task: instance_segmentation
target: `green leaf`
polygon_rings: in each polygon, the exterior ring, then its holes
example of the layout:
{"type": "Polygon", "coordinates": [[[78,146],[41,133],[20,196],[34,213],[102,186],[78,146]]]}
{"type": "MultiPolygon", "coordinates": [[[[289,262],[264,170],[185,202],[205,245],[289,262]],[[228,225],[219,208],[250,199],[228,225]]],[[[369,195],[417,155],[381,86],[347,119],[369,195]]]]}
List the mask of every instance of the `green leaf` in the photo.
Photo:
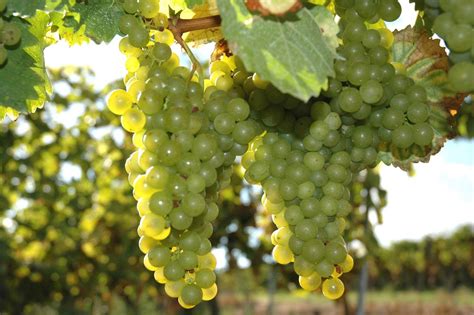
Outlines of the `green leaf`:
{"type": "Polygon", "coordinates": [[[41,11],[37,11],[36,15],[26,21],[16,17],[11,20],[22,30],[22,35],[21,46],[16,49],[9,50],[7,63],[0,71],[0,119],[4,118],[5,114],[14,114],[14,111],[23,112],[34,112],[38,107],[42,107],[48,96],[51,91],[51,87],[47,75],[44,63],[44,56],[43,51],[47,44],[45,41],[49,20],[49,16],[45,13],[41,11]]]}
{"type": "Polygon", "coordinates": [[[8,2],[7,9],[7,14],[11,14],[15,13],[20,15],[23,16],[32,16],[35,14],[36,10],[44,10],[44,9],[46,5],[46,1],[44,0],[33,0],[35,1],[29,0],[11,0],[8,2]]]}
{"type": "Polygon", "coordinates": [[[205,0],[185,0],[185,2],[188,8],[192,9],[195,6],[204,4],[207,1],[205,0]]]}
{"type": "Polygon", "coordinates": [[[334,76],[333,62],[336,56],[337,38],[338,27],[334,20],[334,16],[324,7],[316,6],[310,9],[305,8],[299,11],[295,16],[285,20],[280,20],[276,18],[264,18],[250,13],[243,1],[235,0],[218,0],[219,9],[223,20],[222,25],[224,35],[231,45],[232,50],[243,60],[247,70],[256,72],[264,79],[270,81],[281,91],[292,95],[306,102],[310,97],[319,95],[320,90],[327,87],[328,76],[334,76]]]}
{"type": "Polygon", "coordinates": [[[119,33],[119,19],[124,14],[119,2],[114,0],[90,0],[85,3],[77,3],[71,10],[80,14],[80,23],[86,26],[85,31],[86,35],[98,43],[103,42],[110,42],[115,35],[119,33]]]}

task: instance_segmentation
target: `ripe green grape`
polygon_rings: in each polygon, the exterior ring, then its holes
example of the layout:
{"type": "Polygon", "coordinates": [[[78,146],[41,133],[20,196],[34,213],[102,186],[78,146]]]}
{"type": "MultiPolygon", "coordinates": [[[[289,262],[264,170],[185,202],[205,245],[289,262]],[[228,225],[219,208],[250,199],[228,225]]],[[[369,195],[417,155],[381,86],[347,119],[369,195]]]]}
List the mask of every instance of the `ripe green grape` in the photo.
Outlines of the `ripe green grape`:
{"type": "Polygon", "coordinates": [[[159,0],[140,0],[138,6],[140,12],[145,18],[150,19],[157,15],[159,12],[159,0]]]}
{"type": "Polygon", "coordinates": [[[121,122],[124,129],[130,132],[137,132],[141,130],[145,127],[146,121],[146,117],[144,113],[138,109],[136,108],[129,108],[124,112],[122,117],[121,118],[121,122]]]}
{"type": "Polygon", "coordinates": [[[109,96],[107,102],[107,106],[110,111],[117,115],[123,115],[127,110],[131,109],[133,102],[132,98],[131,98],[130,94],[123,90],[114,90],[109,96]]]}
{"type": "Polygon", "coordinates": [[[324,281],[322,285],[322,291],[323,295],[329,299],[334,300],[340,298],[344,292],[344,285],[340,279],[336,278],[329,278],[324,281]]]}
{"type": "Polygon", "coordinates": [[[19,43],[21,39],[21,30],[15,24],[11,23],[5,23],[2,30],[1,29],[0,38],[1,40],[5,46],[13,46],[19,43]]]}
{"type": "Polygon", "coordinates": [[[449,71],[448,76],[449,84],[452,90],[458,92],[465,92],[474,91],[474,64],[470,62],[460,62],[451,67],[449,71]]]}

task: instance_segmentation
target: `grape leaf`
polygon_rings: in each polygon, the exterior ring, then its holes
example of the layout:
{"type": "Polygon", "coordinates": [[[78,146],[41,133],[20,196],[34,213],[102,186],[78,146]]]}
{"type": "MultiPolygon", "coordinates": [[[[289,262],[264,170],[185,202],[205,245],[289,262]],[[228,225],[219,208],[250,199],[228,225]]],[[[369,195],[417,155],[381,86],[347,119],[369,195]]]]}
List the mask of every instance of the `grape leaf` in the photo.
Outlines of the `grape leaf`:
{"type": "Polygon", "coordinates": [[[427,93],[428,101],[431,111],[429,122],[433,128],[435,135],[432,145],[424,148],[416,148],[414,152],[412,147],[407,150],[403,150],[392,148],[390,151],[381,153],[380,157],[383,162],[387,164],[392,164],[406,170],[410,169],[411,163],[418,162],[428,162],[431,156],[439,152],[448,137],[453,136],[454,130],[452,113],[458,109],[464,97],[462,96],[453,94],[447,87],[447,73],[449,66],[448,58],[438,39],[432,39],[426,31],[416,28],[407,27],[403,30],[394,32],[395,39],[392,48],[392,61],[403,65],[407,75],[413,79],[416,83],[424,87],[427,93]]]}
{"type": "Polygon", "coordinates": [[[320,90],[327,87],[328,76],[334,76],[333,62],[336,56],[337,38],[338,27],[334,20],[334,16],[324,7],[316,6],[310,9],[306,8],[301,10],[292,18],[281,20],[274,18],[265,19],[257,15],[252,15],[246,7],[243,1],[233,0],[218,0],[218,5],[222,18],[222,30],[232,49],[243,61],[247,70],[256,72],[264,79],[270,81],[281,91],[292,95],[306,102],[310,97],[319,95],[320,90]]]}
{"type": "Polygon", "coordinates": [[[5,114],[15,115],[18,112],[34,112],[37,108],[42,107],[48,96],[51,92],[51,86],[45,69],[43,51],[47,44],[46,40],[46,34],[48,29],[49,17],[45,12],[37,11],[36,15],[26,21],[17,17],[11,19],[21,30],[22,34],[21,45],[16,49],[8,50],[8,61],[0,70],[0,119],[4,118],[5,114]]]}
{"type": "Polygon", "coordinates": [[[42,10],[45,8],[46,2],[45,0],[37,0],[33,1],[29,0],[12,0],[14,1],[9,1],[7,7],[7,14],[11,14],[15,13],[20,15],[23,16],[31,16],[35,14],[36,10],[42,10]]]}
{"type": "Polygon", "coordinates": [[[207,0],[185,0],[185,2],[188,8],[192,9],[194,7],[199,5],[203,5],[206,1],[207,0]]]}
{"type": "Polygon", "coordinates": [[[79,13],[81,17],[80,19],[80,23],[86,25],[86,30],[85,28],[86,35],[98,43],[103,42],[110,42],[115,35],[119,33],[119,28],[118,26],[120,17],[124,14],[119,2],[114,0],[90,0],[85,3],[77,3],[72,9],[72,11],[79,13]]]}
{"type": "Polygon", "coordinates": [[[80,16],[78,13],[70,12],[64,12],[54,11],[50,13],[51,25],[51,32],[57,33],[60,39],[66,40],[70,45],[79,44],[86,42],[89,42],[89,38],[85,34],[86,29],[86,25],[80,23],[80,16]]]}

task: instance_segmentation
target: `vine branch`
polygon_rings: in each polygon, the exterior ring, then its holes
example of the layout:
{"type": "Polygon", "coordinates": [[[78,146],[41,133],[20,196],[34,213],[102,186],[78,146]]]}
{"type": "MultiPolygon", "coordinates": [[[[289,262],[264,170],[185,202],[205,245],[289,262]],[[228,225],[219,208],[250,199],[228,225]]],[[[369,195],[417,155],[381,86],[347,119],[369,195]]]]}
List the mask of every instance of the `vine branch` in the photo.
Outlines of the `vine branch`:
{"type": "Polygon", "coordinates": [[[183,39],[182,35],[187,32],[217,27],[221,26],[221,18],[218,14],[213,16],[211,16],[200,18],[191,19],[169,18],[169,24],[168,29],[172,32],[174,37],[176,41],[185,51],[191,60],[193,66],[191,71],[190,80],[192,79],[194,72],[198,71],[199,80],[202,86],[204,82],[203,70],[199,62],[189,47],[183,39]]]}

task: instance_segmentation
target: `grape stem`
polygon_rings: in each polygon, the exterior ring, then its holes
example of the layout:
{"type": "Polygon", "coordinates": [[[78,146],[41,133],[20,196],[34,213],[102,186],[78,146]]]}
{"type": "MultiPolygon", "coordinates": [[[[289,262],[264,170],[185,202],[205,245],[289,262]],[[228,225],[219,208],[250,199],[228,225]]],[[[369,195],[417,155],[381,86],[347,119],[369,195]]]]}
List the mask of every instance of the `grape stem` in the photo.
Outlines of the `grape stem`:
{"type": "Polygon", "coordinates": [[[206,29],[211,28],[219,27],[221,24],[221,19],[220,15],[213,15],[213,16],[191,19],[179,19],[181,18],[176,19],[170,18],[169,21],[169,29],[174,33],[181,35],[187,32],[206,29]]]}
{"type": "MultiPolygon", "coordinates": [[[[192,63],[192,70],[190,76],[190,81],[196,71],[198,73],[199,79],[201,86],[204,86],[204,82],[203,69],[200,63],[191,50],[185,41],[183,40],[182,35],[187,32],[217,27],[221,26],[221,17],[218,15],[213,15],[213,16],[191,19],[169,18],[169,23],[168,28],[172,33],[177,43],[181,45],[181,46],[189,57],[192,63]]],[[[156,28],[153,24],[152,28],[156,28]]]]}

